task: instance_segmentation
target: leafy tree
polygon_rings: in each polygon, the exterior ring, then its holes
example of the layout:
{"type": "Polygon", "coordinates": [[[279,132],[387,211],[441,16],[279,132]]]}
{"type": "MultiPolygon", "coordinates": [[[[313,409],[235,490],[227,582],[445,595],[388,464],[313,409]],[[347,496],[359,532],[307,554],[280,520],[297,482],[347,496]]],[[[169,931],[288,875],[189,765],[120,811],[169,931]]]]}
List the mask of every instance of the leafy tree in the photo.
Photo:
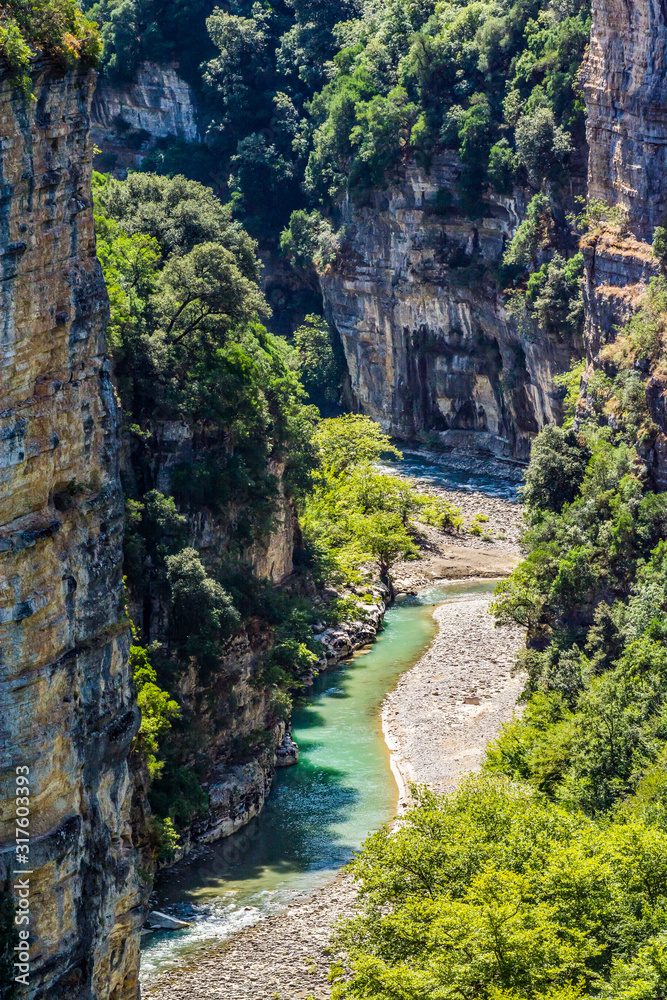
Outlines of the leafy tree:
{"type": "Polygon", "coordinates": [[[544,177],[552,177],[562,168],[573,148],[570,137],[564,129],[557,125],[553,111],[548,107],[540,107],[531,114],[523,115],[517,123],[515,133],[518,160],[525,166],[530,181],[538,187],[544,177]]]}
{"type": "Polygon", "coordinates": [[[583,481],[590,453],[573,431],[565,431],[555,426],[547,426],[540,433],[534,442],[531,454],[531,461],[522,490],[523,499],[532,509],[559,512],[576,497],[583,481]]]}
{"type": "Polygon", "coordinates": [[[393,600],[394,590],[391,575],[392,566],[399,559],[416,555],[417,549],[413,540],[416,530],[415,521],[421,518],[435,524],[443,530],[455,530],[460,523],[459,511],[450,505],[436,506],[431,498],[418,494],[405,479],[378,471],[372,464],[384,454],[400,455],[376,423],[364,416],[348,415],[321,421],[313,440],[319,452],[321,465],[311,494],[306,497],[300,514],[305,542],[312,552],[326,553],[326,575],[359,583],[368,576],[369,564],[374,563],[393,600]]]}
{"type": "Polygon", "coordinates": [[[157,683],[157,674],[149,662],[147,649],[134,645],[130,649],[130,666],[137,691],[137,703],[141,712],[141,725],[135,741],[135,747],[141,749],[145,756],[150,779],[158,778],[164,766],[164,762],[158,758],[161,739],[170,728],[172,720],[179,717],[180,711],[178,704],[157,683]]]}
{"type": "Polygon", "coordinates": [[[186,657],[194,656],[206,667],[217,658],[221,641],[230,637],[239,623],[239,616],[230,597],[218,582],[209,577],[196,550],[192,548],[185,548],[175,554],[166,557],[166,574],[171,590],[172,612],[172,636],[180,653],[186,657]]]}
{"type": "Polygon", "coordinates": [[[264,300],[255,283],[244,276],[233,253],[219,243],[210,242],[198,244],[186,255],[174,255],[164,266],[155,285],[155,291],[151,304],[158,321],[160,333],[168,344],[173,346],[196,333],[200,343],[207,332],[216,342],[223,341],[230,330],[249,322],[256,316],[267,311],[264,300]]]}
{"type": "Polygon", "coordinates": [[[491,1000],[577,1000],[597,996],[604,983],[640,983],[640,959],[649,982],[659,982],[662,952],[655,939],[664,931],[663,901],[667,892],[667,854],[657,832],[637,821],[597,824],[545,801],[506,779],[474,776],[464,781],[456,793],[441,799],[419,789],[417,803],[395,830],[384,829],[370,837],[350,867],[361,891],[358,914],[344,923],[337,940],[344,950],[348,974],[339,978],[333,989],[338,1000],[361,998],[479,997],[491,1000]],[[644,867],[651,868],[650,880],[635,877],[644,867]]]}
{"type": "Polygon", "coordinates": [[[557,251],[550,262],[543,264],[540,270],[530,275],[527,285],[526,298],[531,314],[544,330],[552,335],[563,337],[568,336],[573,338],[583,334],[584,310],[582,285],[583,273],[583,254],[579,253],[567,260],[557,251]]]}
{"type": "Polygon", "coordinates": [[[553,230],[553,218],[549,198],[545,192],[540,192],[531,199],[526,211],[526,216],[519,226],[504,254],[501,269],[501,277],[506,283],[523,272],[535,269],[540,252],[544,252],[550,244],[553,230]]]}
{"type": "Polygon", "coordinates": [[[402,458],[401,454],[376,422],[364,415],[349,414],[341,417],[322,421],[317,430],[314,440],[320,454],[322,465],[328,475],[338,476],[353,466],[372,462],[378,459],[384,454],[402,458]]]}
{"type": "Polygon", "coordinates": [[[334,231],[330,222],[324,218],[317,209],[309,213],[300,209],[292,213],[289,224],[283,231],[280,238],[280,246],[282,253],[298,267],[304,268],[314,264],[317,270],[322,273],[336,260],[340,251],[340,236],[334,231]]]}
{"type": "Polygon", "coordinates": [[[341,348],[334,339],[331,329],[325,320],[321,317],[312,314],[306,316],[303,324],[294,333],[294,344],[299,356],[299,369],[301,380],[312,402],[323,412],[330,411],[336,407],[339,402],[344,366],[341,348]]]}
{"type": "Polygon", "coordinates": [[[664,227],[656,227],[654,231],[652,245],[653,254],[664,268],[667,263],[667,229],[664,227]]]}
{"type": "Polygon", "coordinates": [[[352,523],[355,540],[361,551],[370,555],[376,560],[381,581],[388,587],[390,600],[394,600],[394,589],[390,571],[395,562],[407,556],[416,554],[417,550],[399,514],[385,511],[377,511],[373,515],[360,518],[352,523]]]}
{"type": "Polygon", "coordinates": [[[517,165],[515,155],[507,139],[503,138],[491,147],[489,153],[488,178],[493,187],[498,193],[507,195],[511,193],[516,180],[516,173],[517,165]]]}

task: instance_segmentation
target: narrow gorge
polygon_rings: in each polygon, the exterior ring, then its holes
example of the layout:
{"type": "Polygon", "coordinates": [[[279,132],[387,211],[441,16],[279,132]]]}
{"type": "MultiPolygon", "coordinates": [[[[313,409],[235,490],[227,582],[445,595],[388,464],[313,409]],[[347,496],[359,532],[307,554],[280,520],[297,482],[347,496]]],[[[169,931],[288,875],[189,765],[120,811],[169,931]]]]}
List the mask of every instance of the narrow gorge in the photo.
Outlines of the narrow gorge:
{"type": "Polygon", "coordinates": [[[447,996],[485,1000],[661,1000],[667,985],[664,958],[665,671],[667,423],[667,185],[667,12],[652,0],[482,0],[345,0],[334,9],[323,0],[161,4],[151,0],[44,0],[0,9],[0,163],[3,279],[0,384],[0,726],[2,734],[0,1000],[139,1000],[139,996],[358,1000],[447,996]],[[508,958],[495,962],[483,912],[508,918],[508,958]],[[191,926],[146,937],[146,916],[158,907],[191,926]],[[409,873],[416,842],[425,860],[421,888],[409,873]],[[399,828],[386,832],[397,808],[387,746],[401,791],[399,828]]]}

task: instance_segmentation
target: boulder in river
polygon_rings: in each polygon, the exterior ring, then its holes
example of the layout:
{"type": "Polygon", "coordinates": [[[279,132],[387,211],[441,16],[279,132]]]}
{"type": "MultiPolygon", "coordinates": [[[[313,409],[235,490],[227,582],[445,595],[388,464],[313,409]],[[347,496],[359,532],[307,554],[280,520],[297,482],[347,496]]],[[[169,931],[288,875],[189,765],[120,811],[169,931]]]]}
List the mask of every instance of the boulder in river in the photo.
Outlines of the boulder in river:
{"type": "Polygon", "coordinates": [[[299,757],[299,750],[298,745],[294,742],[289,733],[286,733],[282,742],[276,750],[276,767],[286,767],[298,763],[299,757]]]}
{"type": "Polygon", "coordinates": [[[191,926],[189,922],[181,920],[159,911],[151,911],[148,916],[146,922],[146,926],[150,929],[179,930],[191,926]]]}

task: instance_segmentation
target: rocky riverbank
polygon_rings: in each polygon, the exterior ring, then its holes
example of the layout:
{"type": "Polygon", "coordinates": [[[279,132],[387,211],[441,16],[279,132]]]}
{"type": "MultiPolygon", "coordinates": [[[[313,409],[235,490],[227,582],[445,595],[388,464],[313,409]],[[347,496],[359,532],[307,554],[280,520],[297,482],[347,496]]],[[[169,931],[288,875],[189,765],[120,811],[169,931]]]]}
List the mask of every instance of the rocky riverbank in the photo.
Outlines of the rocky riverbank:
{"type": "MultiPolygon", "coordinates": [[[[469,597],[438,607],[434,613],[440,629],[427,653],[401,679],[395,691],[384,701],[383,724],[405,807],[408,781],[423,782],[437,792],[451,789],[463,773],[480,768],[486,744],[512,714],[522,679],[511,677],[510,668],[522,634],[516,629],[495,629],[488,613],[489,594],[469,597]]],[[[295,901],[285,910],[249,928],[229,940],[198,953],[186,965],[164,975],[143,992],[144,999],[161,1000],[327,1000],[332,992],[326,976],[333,959],[330,949],[331,926],[354,909],[355,889],[349,878],[343,874],[311,896],[295,901]]]]}
{"type": "Polygon", "coordinates": [[[382,716],[385,738],[392,754],[392,768],[397,778],[401,795],[399,808],[404,808],[410,800],[408,783],[424,784],[439,794],[454,790],[463,774],[480,769],[488,742],[495,736],[503,723],[511,718],[523,685],[522,676],[512,676],[511,670],[523,636],[517,627],[495,628],[489,609],[489,595],[476,595],[457,602],[440,605],[433,614],[438,624],[438,632],[429,649],[412,670],[402,676],[396,688],[385,700],[382,716]]]}

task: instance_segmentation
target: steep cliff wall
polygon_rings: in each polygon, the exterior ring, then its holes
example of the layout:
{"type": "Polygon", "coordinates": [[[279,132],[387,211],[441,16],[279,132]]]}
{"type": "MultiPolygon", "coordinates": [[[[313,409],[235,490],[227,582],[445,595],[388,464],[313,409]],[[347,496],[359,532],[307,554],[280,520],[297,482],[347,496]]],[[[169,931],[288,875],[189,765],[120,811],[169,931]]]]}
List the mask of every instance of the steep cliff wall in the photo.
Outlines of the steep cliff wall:
{"type": "Polygon", "coordinates": [[[103,77],[96,90],[92,107],[92,139],[100,151],[99,162],[101,169],[124,172],[128,168],[138,167],[147,149],[153,145],[156,139],[172,136],[191,143],[199,138],[192,88],[179,76],[177,65],[161,66],[152,62],[144,62],[139,67],[133,79],[125,84],[112,82],[103,77]]]}
{"type": "Polygon", "coordinates": [[[532,438],[543,425],[560,417],[560,395],[554,388],[552,375],[564,369],[582,346],[561,338],[551,338],[537,329],[520,331],[505,306],[492,274],[525,212],[525,195],[520,190],[512,197],[495,196],[484,204],[483,218],[473,221],[452,207],[437,211],[437,197],[445,192],[453,202],[459,168],[455,155],[442,152],[428,171],[409,164],[402,182],[374,195],[371,206],[355,208],[349,200],[341,207],[346,240],[341,261],[321,278],[326,314],[342,336],[355,403],[394,435],[526,461],[532,438]]]}
{"type": "MultiPolygon", "coordinates": [[[[127,757],[139,720],[128,668],[128,631],[121,605],[123,511],[118,468],[118,416],[105,353],[106,291],[96,259],[90,198],[91,145],[88,131],[94,76],[86,72],[63,75],[43,62],[33,72],[34,101],[19,95],[4,78],[0,83],[2,296],[0,454],[0,699],[2,796],[12,795],[17,765],[30,768],[32,965],[28,995],[43,1000],[97,998],[130,1000],[136,996],[141,898],[132,833],[133,785],[127,757]]],[[[6,872],[14,868],[14,799],[2,797],[2,862],[6,872]]]]}
{"type": "MultiPolygon", "coordinates": [[[[582,395],[587,398],[587,383],[595,370],[604,366],[598,352],[616,338],[619,328],[641,303],[649,281],[661,271],[650,245],[656,225],[664,225],[667,206],[667,76],[667,13],[663,4],[655,2],[635,3],[618,0],[595,0],[592,6],[593,20],[590,46],[582,73],[588,117],[587,132],[589,146],[588,195],[624,210],[628,219],[614,225],[597,227],[584,239],[586,322],[585,335],[587,366],[582,395]]],[[[659,430],[647,445],[644,455],[657,485],[667,488],[667,385],[663,377],[654,377],[644,365],[649,411],[659,430]]]]}
{"type": "Polygon", "coordinates": [[[619,204],[628,210],[632,232],[640,239],[650,240],[655,226],[662,224],[667,206],[667,186],[664,181],[667,168],[667,30],[665,5],[657,0],[595,0],[592,4],[593,23],[589,50],[582,75],[588,116],[587,133],[590,152],[588,180],[588,197],[601,199],[610,204],[619,204]]]}

